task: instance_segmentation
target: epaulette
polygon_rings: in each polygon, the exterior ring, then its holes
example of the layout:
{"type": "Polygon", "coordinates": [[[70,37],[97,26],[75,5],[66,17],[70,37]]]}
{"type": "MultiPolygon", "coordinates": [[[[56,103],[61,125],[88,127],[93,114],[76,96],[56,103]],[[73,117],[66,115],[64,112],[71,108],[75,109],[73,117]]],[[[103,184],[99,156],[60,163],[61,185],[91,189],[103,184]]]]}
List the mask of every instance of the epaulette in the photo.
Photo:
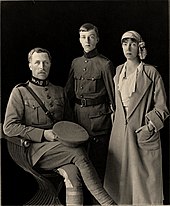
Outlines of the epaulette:
{"type": "Polygon", "coordinates": [[[109,61],[111,60],[107,57],[101,54],[99,54],[100,57],[108,61],[109,61]]]}
{"type": "Polygon", "coordinates": [[[19,87],[26,87],[28,85],[29,81],[28,81],[24,83],[20,83],[16,85],[17,89],[19,87]]]}

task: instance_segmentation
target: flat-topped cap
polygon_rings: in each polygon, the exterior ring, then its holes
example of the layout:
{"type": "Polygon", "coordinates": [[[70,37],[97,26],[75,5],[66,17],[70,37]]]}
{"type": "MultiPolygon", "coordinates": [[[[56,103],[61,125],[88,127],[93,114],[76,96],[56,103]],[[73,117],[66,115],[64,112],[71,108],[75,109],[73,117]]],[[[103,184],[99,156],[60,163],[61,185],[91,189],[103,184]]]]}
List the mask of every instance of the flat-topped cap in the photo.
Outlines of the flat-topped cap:
{"type": "Polygon", "coordinates": [[[87,141],[89,137],[89,136],[86,130],[81,126],[75,123],[68,121],[59,121],[61,122],[57,122],[53,127],[53,131],[56,135],[59,141],[60,141],[66,146],[72,147],[76,147],[81,144],[87,141]]]}

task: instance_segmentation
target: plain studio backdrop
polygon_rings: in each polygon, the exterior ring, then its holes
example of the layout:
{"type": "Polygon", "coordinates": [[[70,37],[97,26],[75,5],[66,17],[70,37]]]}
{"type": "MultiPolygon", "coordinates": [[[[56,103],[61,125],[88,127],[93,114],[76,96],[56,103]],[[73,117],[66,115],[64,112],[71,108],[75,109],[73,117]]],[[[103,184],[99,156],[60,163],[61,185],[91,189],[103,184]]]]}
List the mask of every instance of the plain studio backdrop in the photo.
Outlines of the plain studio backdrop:
{"type": "MultiPolygon", "coordinates": [[[[140,33],[146,43],[148,54],[145,62],[155,65],[163,78],[167,95],[169,100],[169,21],[168,0],[139,0],[95,1],[1,1],[1,121],[3,124],[6,105],[11,91],[16,84],[27,81],[30,77],[31,73],[28,67],[27,55],[30,50],[35,47],[42,47],[48,49],[52,56],[52,64],[50,78],[52,83],[62,86],[66,83],[71,62],[74,58],[83,54],[81,46],[79,42],[79,27],[84,23],[89,22],[95,24],[99,30],[100,40],[98,44],[98,48],[99,52],[108,57],[113,63],[115,67],[125,61],[122,50],[120,40],[123,33],[129,30],[135,30],[140,33]]],[[[7,152],[6,142],[3,138],[1,141],[1,167],[1,173],[2,205],[20,205],[30,198],[35,191],[37,186],[34,179],[22,169],[14,163],[7,152]]],[[[170,204],[170,168],[169,163],[170,161],[169,120],[167,120],[164,127],[161,132],[163,155],[163,169],[165,204],[170,204]]]]}

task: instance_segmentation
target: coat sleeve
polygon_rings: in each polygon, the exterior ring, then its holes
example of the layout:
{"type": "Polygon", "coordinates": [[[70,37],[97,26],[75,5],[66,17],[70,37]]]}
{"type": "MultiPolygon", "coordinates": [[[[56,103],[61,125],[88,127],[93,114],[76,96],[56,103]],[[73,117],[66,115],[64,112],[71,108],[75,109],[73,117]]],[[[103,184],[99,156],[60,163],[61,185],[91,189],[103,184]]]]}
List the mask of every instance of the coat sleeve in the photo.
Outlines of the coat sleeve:
{"type": "Polygon", "coordinates": [[[69,101],[71,106],[73,107],[74,106],[75,94],[74,87],[75,83],[74,78],[74,60],[73,60],[70,71],[69,72],[68,80],[67,80],[64,90],[67,97],[69,101]]]}
{"type": "Polygon", "coordinates": [[[74,122],[74,116],[73,109],[71,108],[69,99],[68,99],[67,94],[64,89],[64,120],[70,121],[74,122]]]}
{"type": "Polygon", "coordinates": [[[102,70],[103,78],[105,85],[108,95],[110,101],[110,105],[111,103],[114,110],[115,108],[115,94],[114,96],[115,92],[114,81],[113,79],[115,74],[115,69],[111,61],[107,61],[107,63],[104,70],[102,70]]]}
{"type": "Polygon", "coordinates": [[[28,139],[35,142],[41,142],[44,130],[39,128],[37,128],[30,126],[25,125],[24,122],[25,117],[24,114],[24,102],[20,91],[16,86],[12,91],[7,105],[4,123],[3,125],[3,129],[5,134],[10,137],[15,136],[20,136],[26,139],[28,139]]]}
{"type": "Polygon", "coordinates": [[[164,86],[163,81],[161,77],[162,76],[159,76],[155,84],[154,99],[154,106],[153,110],[146,114],[146,118],[150,121],[151,121],[154,126],[156,129],[156,131],[159,131],[162,127],[163,129],[165,119],[169,116],[169,112],[167,107],[166,104],[166,95],[164,86]]]}

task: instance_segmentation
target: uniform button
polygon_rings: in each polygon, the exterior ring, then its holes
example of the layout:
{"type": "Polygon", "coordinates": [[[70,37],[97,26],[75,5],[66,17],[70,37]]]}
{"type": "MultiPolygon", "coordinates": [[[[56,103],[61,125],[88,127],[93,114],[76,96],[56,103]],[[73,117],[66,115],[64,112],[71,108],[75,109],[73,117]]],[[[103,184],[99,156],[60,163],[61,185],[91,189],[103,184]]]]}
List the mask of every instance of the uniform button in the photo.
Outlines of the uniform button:
{"type": "Polygon", "coordinates": [[[84,80],[83,76],[81,79],[82,80],[84,80]]]}
{"type": "Polygon", "coordinates": [[[92,81],[96,80],[94,79],[96,78],[92,77],[92,81]]]}
{"type": "Polygon", "coordinates": [[[87,61],[89,60],[85,60],[85,63],[89,62],[87,61]]]}
{"type": "Polygon", "coordinates": [[[86,68],[84,68],[83,71],[86,71],[86,68]]]}
{"type": "Polygon", "coordinates": [[[51,99],[51,96],[47,95],[47,99],[51,99]]]}
{"type": "Polygon", "coordinates": [[[48,89],[49,88],[45,87],[45,91],[48,91],[48,89]]]}
{"type": "Polygon", "coordinates": [[[53,104],[51,102],[50,107],[53,107],[53,104]]]}
{"type": "Polygon", "coordinates": [[[83,98],[83,95],[79,96],[82,98],[83,98]]]}
{"type": "Polygon", "coordinates": [[[83,89],[83,86],[79,87],[82,89],[83,89]]]}
{"type": "Polygon", "coordinates": [[[96,143],[99,141],[97,137],[96,139],[94,136],[93,141],[96,143]]]}

